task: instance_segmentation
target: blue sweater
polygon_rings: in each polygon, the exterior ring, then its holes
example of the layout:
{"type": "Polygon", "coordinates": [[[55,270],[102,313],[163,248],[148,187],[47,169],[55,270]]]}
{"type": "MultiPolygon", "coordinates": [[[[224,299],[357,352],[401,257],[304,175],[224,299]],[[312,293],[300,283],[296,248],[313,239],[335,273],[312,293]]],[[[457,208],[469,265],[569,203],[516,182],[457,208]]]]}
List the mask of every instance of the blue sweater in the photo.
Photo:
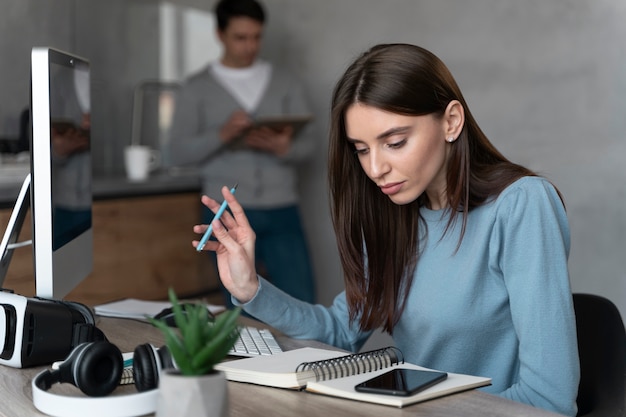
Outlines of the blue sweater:
{"type": "MultiPolygon", "coordinates": [[[[483,390],[510,399],[571,416],[576,415],[576,399],[579,380],[579,366],[574,313],[567,266],[570,234],[566,214],[554,187],[545,178],[525,177],[512,184],[491,202],[470,212],[462,244],[456,252],[461,225],[460,217],[453,228],[440,240],[447,221],[446,212],[421,209],[428,232],[405,309],[393,332],[394,343],[401,349],[408,362],[445,371],[491,377],[492,385],[483,390]]],[[[260,277],[260,287],[255,297],[244,306],[246,311],[292,337],[318,340],[353,351],[360,348],[371,332],[360,332],[356,323],[349,323],[345,293],[338,294],[331,307],[307,304],[291,298],[260,277]]]]}

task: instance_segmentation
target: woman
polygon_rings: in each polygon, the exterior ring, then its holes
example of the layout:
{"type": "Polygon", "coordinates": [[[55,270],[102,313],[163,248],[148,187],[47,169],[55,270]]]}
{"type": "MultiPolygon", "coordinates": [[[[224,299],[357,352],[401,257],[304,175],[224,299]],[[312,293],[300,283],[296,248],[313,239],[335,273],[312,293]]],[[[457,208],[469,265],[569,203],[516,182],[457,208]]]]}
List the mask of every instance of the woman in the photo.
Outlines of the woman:
{"type": "MultiPolygon", "coordinates": [[[[574,417],[579,374],[574,314],[567,267],[569,231],[565,210],[558,191],[546,180],[507,159],[493,147],[475,121],[453,77],[443,63],[431,53],[415,45],[378,45],[357,58],[337,84],[332,99],[329,165],[332,216],[343,268],[346,290],[337,296],[331,308],[292,300],[256,274],[254,267],[254,235],[237,200],[224,187],[223,194],[233,212],[214,224],[217,241],[206,248],[217,252],[220,276],[236,301],[250,314],[293,337],[315,339],[356,352],[376,327],[389,331],[408,362],[440,370],[492,377],[492,385],[484,391],[574,417]]],[[[214,212],[220,207],[216,201],[204,196],[203,202],[214,212]]],[[[202,234],[207,226],[198,225],[194,231],[202,234]]]]}

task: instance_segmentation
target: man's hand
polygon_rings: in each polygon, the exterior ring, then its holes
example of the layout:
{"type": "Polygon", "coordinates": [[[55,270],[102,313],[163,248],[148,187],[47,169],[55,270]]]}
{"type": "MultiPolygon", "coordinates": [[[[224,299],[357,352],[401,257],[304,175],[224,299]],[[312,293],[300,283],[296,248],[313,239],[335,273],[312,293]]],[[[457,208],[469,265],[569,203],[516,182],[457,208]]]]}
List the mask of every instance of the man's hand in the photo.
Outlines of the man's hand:
{"type": "Polygon", "coordinates": [[[239,110],[232,113],[230,117],[222,127],[219,132],[219,136],[222,142],[227,144],[231,142],[238,137],[247,129],[253,124],[252,120],[246,112],[242,110],[239,110]]]}
{"type": "Polygon", "coordinates": [[[246,135],[244,139],[247,146],[256,149],[273,154],[277,156],[283,156],[288,153],[291,147],[293,136],[293,129],[291,126],[287,126],[280,129],[274,129],[266,127],[262,127],[253,129],[246,135]]]}

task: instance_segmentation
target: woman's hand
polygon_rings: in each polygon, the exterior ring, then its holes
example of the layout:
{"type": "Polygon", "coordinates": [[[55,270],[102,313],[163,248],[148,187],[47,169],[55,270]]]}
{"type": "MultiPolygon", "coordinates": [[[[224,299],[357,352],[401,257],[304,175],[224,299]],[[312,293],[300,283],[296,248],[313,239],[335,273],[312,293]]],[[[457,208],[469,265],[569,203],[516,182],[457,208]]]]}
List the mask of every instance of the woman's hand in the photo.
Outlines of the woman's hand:
{"type": "MultiPolygon", "coordinates": [[[[258,288],[258,281],[255,266],[255,242],[256,236],[249,223],[241,206],[227,187],[222,187],[222,194],[233,214],[225,210],[220,220],[213,221],[213,234],[218,241],[209,240],[203,249],[216,252],[219,276],[226,289],[241,303],[245,303],[254,297],[258,288]]],[[[202,196],[202,203],[215,213],[219,210],[220,203],[206,196],[202,196]]],[[[194,232],[202,235],[209,225],[195,225],[194,232]]],[[[195,239],[192,243],[194,247],[198,246],[199,241],[195,239]]]]}

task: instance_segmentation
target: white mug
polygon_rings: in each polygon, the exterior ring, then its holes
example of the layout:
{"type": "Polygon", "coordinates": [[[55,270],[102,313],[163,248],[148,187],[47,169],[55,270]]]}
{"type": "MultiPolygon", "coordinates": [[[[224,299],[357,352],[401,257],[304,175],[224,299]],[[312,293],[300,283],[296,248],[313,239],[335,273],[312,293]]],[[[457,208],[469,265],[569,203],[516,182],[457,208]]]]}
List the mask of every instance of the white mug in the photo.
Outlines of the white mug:
{"type": "Polygon", "coordinates": [[[158,168],[160,164],[160,152],[147,146],[136,145],[132,145],[125,148],[124,153],[125,161],[125,165],[127,176],[130,181],[143,181],[147,179],[150,172],[158,168]]]}

